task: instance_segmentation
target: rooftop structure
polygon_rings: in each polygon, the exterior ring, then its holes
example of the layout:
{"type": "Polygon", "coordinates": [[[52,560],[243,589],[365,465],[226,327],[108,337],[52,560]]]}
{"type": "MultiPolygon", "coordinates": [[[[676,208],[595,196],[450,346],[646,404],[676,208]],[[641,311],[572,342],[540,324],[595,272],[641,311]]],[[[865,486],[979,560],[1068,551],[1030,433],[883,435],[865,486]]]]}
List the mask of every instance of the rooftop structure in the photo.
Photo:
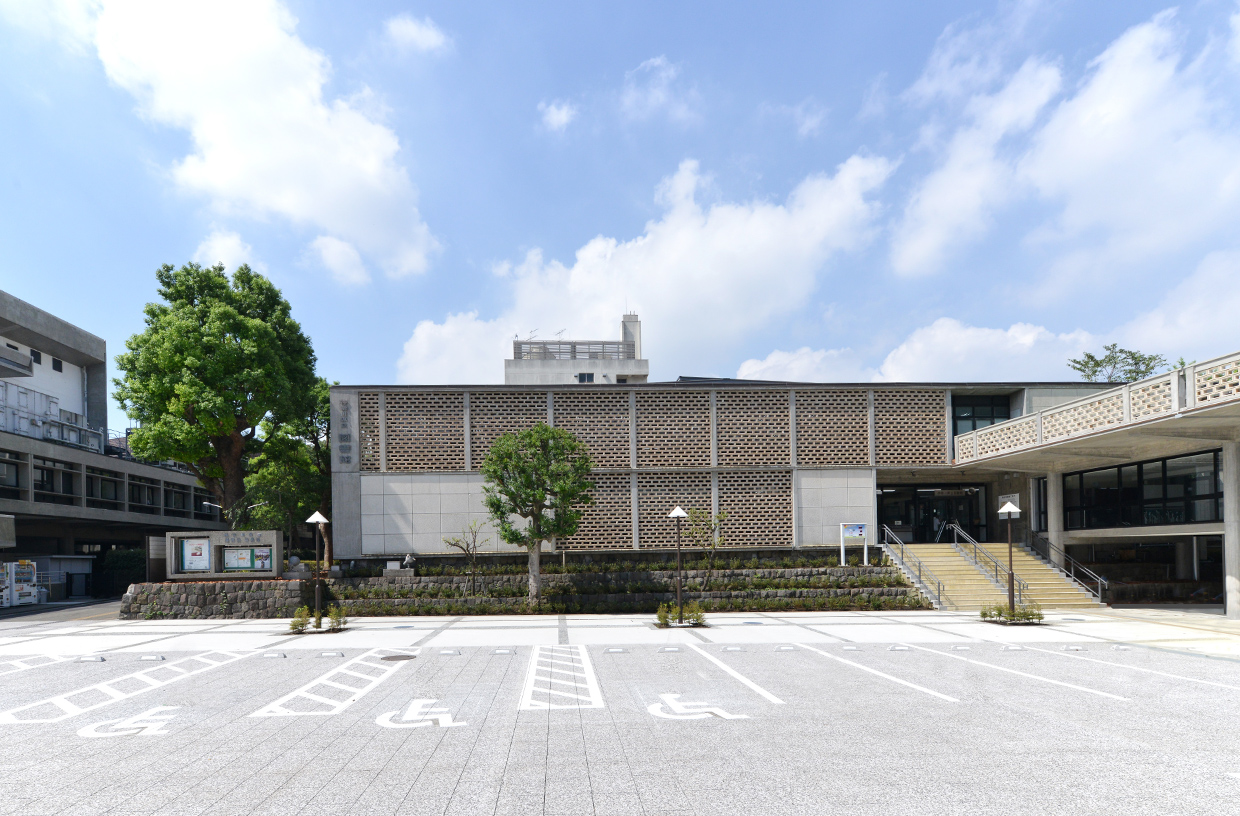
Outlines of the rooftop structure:
{"type": "Polygon", "coordinates": [[[513,341],[513,359],[505,361],[505,385],[594,384],[631,384],[648,382],[649,362],[642,357],[641,326],[637,314],[627,314],[622,317],[620,341],[591,340],[513,341]]]}

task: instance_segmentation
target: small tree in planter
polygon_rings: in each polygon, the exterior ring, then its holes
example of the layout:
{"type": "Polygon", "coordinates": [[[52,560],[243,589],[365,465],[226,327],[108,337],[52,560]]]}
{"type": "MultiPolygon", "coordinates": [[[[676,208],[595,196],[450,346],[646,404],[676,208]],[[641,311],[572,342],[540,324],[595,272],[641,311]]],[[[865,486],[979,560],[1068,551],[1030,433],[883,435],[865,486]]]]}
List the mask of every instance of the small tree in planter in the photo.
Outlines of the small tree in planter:
{"type": "Polygon", "coordinates": [[[476,565],[479,546],[485,543],[487,539],[479,540],[482,531],[480,522],[473,520],[462,531],[461,536],[444,538],[444,543],[461,551],[467,558],[470,570],[470,596],[476,595],[476,565]]]}
{"type": "Polygon", "coordinates": [[[484,479],[485,504],[501,539],[508,543],[528,548],[529,602],[536,605],[540,592],[540,556],[542,541],[571,535],[576,532],[584,507],[594,502],[588,493],[595,487],[589,479],[592,465],[584,444],[567,431],[539,423],[531,428],[499,437],[492,446],[480,469],[484,479]],[[526,520],[526,525],[519,527],[513,523],[513,516],[526,520]]]}
{"type": "Polygon", "coordinates": [[[712,518],[710,511],[699,509],[689,509],[689,537],[693,545],[705,551],[707,555],[708,566],[701,585],[703,592],[707,591],[709,581],[713,573],[713,564],[718,546],[723,545],[725,541],[721,531],[723,523],[728,519],[727,512],[721,512],[712,518]]]}

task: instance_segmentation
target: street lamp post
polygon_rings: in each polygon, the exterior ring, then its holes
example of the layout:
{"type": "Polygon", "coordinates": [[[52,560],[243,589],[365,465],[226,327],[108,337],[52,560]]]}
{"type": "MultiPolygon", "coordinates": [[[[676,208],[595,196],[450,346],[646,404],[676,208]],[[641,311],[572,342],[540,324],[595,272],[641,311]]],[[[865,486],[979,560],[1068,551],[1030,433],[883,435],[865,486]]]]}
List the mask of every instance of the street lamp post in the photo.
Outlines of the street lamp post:
{"type": "Polygon", "coordinates": [[[321,553],[322,531],[322,526],[330,522],[317,510],[305,523],[315,524],[316,558],[315,601],[315,629],[321,629],[321,614],[322,584],[323,574],[321,553]]]}
{"type": "Polygon", "coordinates": [[[683,595],[682,591],[683,579],[681,551],[681,521],[689,515],[678,505],[669,513],[669,518],[674,518],[676,522],[677,571],[677,589],[678,623],[683,624],[683,595]]]}
{"type": "Polygon", "coordinates": [[[1012,526],[1012,519],[1019,516],[1020,510],[1012,502],[1008,501],[999,509],[1000,516],[1007,519],[1007,529],[1009,564],[1008,589],[1009,610],[1012,617],[1015,618],[1015,593],[1013,559],[1012,526]]]}

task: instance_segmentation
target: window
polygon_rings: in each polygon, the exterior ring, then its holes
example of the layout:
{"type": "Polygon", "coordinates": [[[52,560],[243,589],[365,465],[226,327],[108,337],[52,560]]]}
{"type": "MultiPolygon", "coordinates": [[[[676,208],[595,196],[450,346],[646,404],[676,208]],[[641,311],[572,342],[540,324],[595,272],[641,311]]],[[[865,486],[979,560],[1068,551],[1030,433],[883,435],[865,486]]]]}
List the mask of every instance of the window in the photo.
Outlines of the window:
{"type": "Polygon", "coordinates": [[[580,373],[577,375],[578,379],[578,383],[594,383],[594,375],[591,371],[591,373],[580,373]]]}
{"type": "Polygon", "coordinates": [[[6,342],[6,346],[11,349],[15,351],[20,351],[19,347],[13,344],[9,343],[6,342]]]}
{"type": "Polygon", "coordinates": [[[85,503],[87,507],[102,509],[123,509],[122,504],[124,491],[122,474],[113,471],[87,467],[85,478],[85,503]]]}
{"type": "Polygon", "coordinates": [[[134,476],[130,476],[128,480],[128,511],[156,515],[160,514],[160,482],[153,480],[134,476]]]}
{"type": "Polygon", "coordinates": [[[41,354],[38,350],[31,349],[30,354],[32,362],[36,364],[41,364],[41,354]]]}
{"type": "Polygon", "coordinates": [[[1008,420],[1010,416],[1009,396],[1005,395],[991,396],[962,396],[952,395],[953,415],[953,436],[968,432],[1008,420]]]}
{"type": "Polygon", "coordinates": [[[33,457],[32,466],[32,486],[35,492],[34,501],[39,502],[71,505],[75,503],[77,475],[75,466],[69,463],[37,457],[33,457]]]}
{"type": "Polygon", "coordinates": [[[616,379],[617,384],[627,384],[627,377],[619,377],[619,375],[616,379]]]}
{"type": "Polygon", "coordinates": [[[1220,452],[1213,451],[1172,458],[1069,474],[1063,476],[1065,523],[1067,529],[1082,529],[1213,522],[1222,519],[1221,499],[1220,452]]]}
{"type": "Polygon", "coordinates": [[[53,370],[59,372],[63,371],[63,364],[61,360],[57,358],[52,358],[52,364],[53,370]]]}

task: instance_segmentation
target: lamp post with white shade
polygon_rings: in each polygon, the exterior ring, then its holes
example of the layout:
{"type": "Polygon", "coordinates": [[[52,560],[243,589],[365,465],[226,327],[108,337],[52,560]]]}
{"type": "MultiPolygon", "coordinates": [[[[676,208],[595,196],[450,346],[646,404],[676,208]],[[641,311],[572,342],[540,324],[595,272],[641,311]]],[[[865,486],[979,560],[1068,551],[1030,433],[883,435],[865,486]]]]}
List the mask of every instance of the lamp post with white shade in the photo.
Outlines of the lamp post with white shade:
{"type": "Polygon", "coordinates": [[[321,545],[323,537],[322,532],[322,527],[330,522],[317,510],[305,523],[315,524],[316,552],[315,610],[315,629],[321,629],[321,605],[323,565],[322,564],[321,545]]]}
{"type": "Polygon", "coordinates": [[[683,582],[681,552],[681,525],[682,519],[687,518],[688,514],[678,505],[669,513],[669,518],[675,519],[676,525],[677,567],[677,588],[678,622],[683,624],[683,607],[682,586],[683,582]]]}
{"type": "Polygon", "coordinates": [[[1020,514],[1019,508],[1009,500],[999,510],[1000,518],[1007,518],[1007,525],[1009,560],[1008,592],[1009,608],[1010,614],[1015,618],[1015,591],[1013,561],[1012,520],[1020,514]]]}

